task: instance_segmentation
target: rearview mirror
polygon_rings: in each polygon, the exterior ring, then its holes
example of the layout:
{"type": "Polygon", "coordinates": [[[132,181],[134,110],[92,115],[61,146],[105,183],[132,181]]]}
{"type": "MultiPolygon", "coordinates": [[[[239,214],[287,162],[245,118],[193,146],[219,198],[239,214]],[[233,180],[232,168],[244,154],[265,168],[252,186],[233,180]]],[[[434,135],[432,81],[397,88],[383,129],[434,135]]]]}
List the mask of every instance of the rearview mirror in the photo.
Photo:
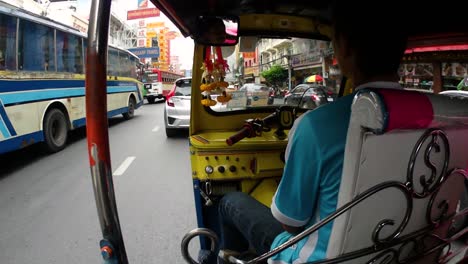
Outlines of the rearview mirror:
{"type": "Polygon", "coordinates": [[[239,22],[238,18],[234,17],[203,16],[198,18],[197,25],[197,29],[194,35],[194,39],[196,43],[211,46],[232,46],[237,44],[239,39],[238,34],[238,28],[239,22]]]}

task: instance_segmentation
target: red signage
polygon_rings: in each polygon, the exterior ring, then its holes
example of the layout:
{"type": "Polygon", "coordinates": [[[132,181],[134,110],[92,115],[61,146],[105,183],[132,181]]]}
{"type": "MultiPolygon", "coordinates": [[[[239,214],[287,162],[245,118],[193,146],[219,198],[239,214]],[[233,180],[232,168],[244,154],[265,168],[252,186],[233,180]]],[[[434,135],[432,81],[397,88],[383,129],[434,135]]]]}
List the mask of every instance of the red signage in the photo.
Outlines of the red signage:
{"type": "Polygon", "coordinates": [[[129,10],[127,14],[127,20],[139,19],[143,18],[156,17],[160,16],[160,10],[156,8],[145,8],[147,9],[129,10]]]}

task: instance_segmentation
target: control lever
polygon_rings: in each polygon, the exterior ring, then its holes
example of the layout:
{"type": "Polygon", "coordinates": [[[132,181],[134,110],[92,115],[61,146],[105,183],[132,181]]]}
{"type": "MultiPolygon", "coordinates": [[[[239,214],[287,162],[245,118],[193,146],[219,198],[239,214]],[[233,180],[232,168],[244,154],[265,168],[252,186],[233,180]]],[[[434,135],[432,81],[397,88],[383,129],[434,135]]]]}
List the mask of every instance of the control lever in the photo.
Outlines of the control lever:
{"type": "Polygon", "coordinates": [[[200,194],[203,198],[205,201],[205,206],[212,206],[213,204],[212,200],[211,200],[205,192],[200,188],[199,187],[200,194]]]}
{"type": "Polygon", "coordinates": [[[262,123],[263,124],[262,120],[258,119],[249,119],[244,125],[242,129],[234,135],[229,137],[226,141],[227,145],[231,146],[244,138],[248,138],[255,137],[259,134],[261,134],[263,127],[262,123]]]}

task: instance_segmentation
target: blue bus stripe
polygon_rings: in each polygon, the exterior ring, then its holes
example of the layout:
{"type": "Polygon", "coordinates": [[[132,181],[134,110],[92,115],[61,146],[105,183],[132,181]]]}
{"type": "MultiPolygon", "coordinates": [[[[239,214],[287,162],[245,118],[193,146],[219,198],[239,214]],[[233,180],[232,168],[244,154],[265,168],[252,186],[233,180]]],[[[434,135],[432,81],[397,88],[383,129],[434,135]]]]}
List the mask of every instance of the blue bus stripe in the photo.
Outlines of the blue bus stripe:
{"type": "MultiPolygon", "coordinates": [[[[4,108],[2,104],[2,102],[0,102],[0,114],[1,118],[3,121],[1,126],[5,125],[9,132],[10,136],[16,136],[17,134],[11,122],[8,117],[4,108]]],[[[3,135],[3,132],[2,133],[3,135]]],[[[5,134],[4,135],[5,137],[5,134]]]]}
{"type": "Polygon", "coordinates": [[[0,131],[2,134],[4,138],[9,138],[11,136],[5,125],[2,117],[0,117],[0,131]]]}
{"type": "MultiPolygon", "coordinates": [[[[128,107],[124,107],[122,108],[121,108],[109,111],[107,115],[108,117],[108,118],[121,114],[128,112],[128,107]]],[[[87,125],[86,124],[86,120],[85,118],[82,118],[75,120],[71,123],[73,123],[73,127],[76,128],[87,125]]]]}
{"type": "MultiPolygon", "coordinates": [[[[76,97],[85,95],[85,87],[80,87],[78,88],[56,89],[50,89],[39,91],[27,91],[12,93],[0,93],[0,98],[5,105],[9,105],[34,101],[48,100],[58,98],[76,97]]],[[[132,86],[115,86],[113,87],[108,87],[106,91],[110,94],[114,93],[131,92],[136,91],[136,87],[132,86]]]]}
{"type": "MultiPolygon", "coordinates": [[[[85,85],[85,80],[50,80],[30,79],[28,80],[0,80],[0,92],[16,92],[30,90],[57,89],[69,88],[84,87],[85,85]]],[[[107,86],[132,86],[137,87],[137,83],[129,81],[107,81],[107,86]]]]}
{"type": "Polygon", "coordinates": [[[33,133],[32,133],[12,138],[1,141],[0,142],[0,154],[19,149],[38,142],[44,141],[43,133],[42,131],[38,131],[33,133]]]}

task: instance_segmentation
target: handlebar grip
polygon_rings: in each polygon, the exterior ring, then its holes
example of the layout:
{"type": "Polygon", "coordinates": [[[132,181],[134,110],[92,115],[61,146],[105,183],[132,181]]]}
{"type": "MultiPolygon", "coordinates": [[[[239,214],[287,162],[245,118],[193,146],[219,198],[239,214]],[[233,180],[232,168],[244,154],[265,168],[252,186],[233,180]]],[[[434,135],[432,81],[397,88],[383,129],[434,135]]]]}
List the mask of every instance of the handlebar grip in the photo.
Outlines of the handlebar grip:
{"type": "Polygon", "coordinates": [[[246,137],[250,137],[253,132],[252,130],[253,130],[251,126],[245,125],[241,130],[232,136],[227,139],[226,140],[227,145],[231,146],[241,140],[246,137]]]}

